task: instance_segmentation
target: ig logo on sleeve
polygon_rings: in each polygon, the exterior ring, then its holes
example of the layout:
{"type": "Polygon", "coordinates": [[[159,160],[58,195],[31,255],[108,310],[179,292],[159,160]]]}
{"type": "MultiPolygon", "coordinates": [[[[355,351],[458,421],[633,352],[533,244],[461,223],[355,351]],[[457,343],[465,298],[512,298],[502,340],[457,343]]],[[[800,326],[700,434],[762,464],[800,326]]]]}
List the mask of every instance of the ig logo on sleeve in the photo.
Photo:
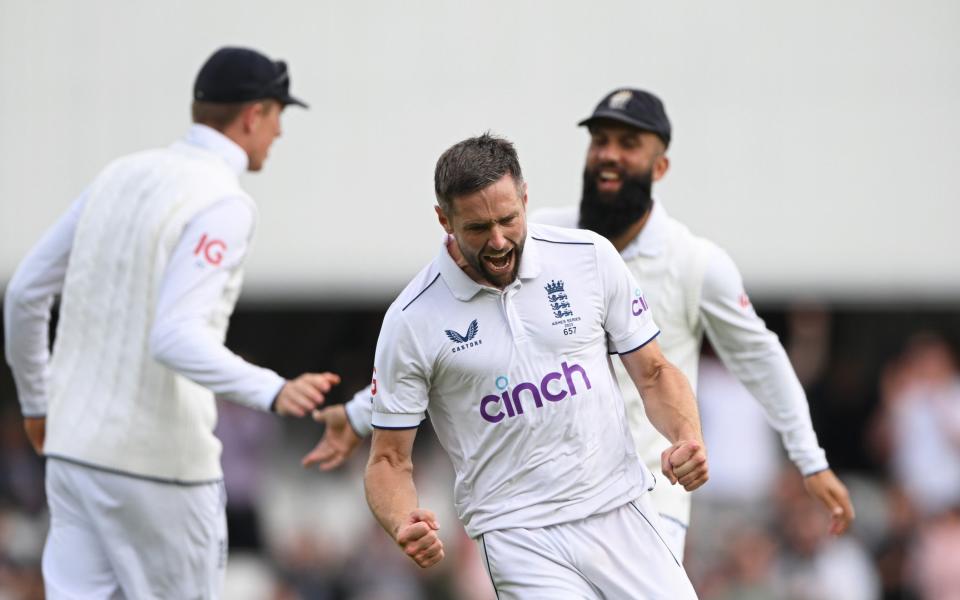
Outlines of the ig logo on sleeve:
{"type": "Polygon", "coordinates": [[[207,234],[204,233],[194,251],[194,255],[213,266],[217,266],[222,262],[224,254],[227,248],[226,244],[222,240],[216,239],[209,239],[207,234]]]}

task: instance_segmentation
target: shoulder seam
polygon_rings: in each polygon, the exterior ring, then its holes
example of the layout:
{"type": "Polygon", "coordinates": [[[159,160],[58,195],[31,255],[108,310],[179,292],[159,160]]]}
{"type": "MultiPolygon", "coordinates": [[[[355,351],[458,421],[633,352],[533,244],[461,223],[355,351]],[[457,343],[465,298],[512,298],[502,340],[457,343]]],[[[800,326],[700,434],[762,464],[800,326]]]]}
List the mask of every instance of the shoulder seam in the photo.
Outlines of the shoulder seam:
{"type": "Polygon", "coordinates": [[[425,287],[408,303],[401,309],[401,312],[405,311],[412,304],[430,288],[439,278],[441,274],[439,271],[432,281],[425,287]]]}

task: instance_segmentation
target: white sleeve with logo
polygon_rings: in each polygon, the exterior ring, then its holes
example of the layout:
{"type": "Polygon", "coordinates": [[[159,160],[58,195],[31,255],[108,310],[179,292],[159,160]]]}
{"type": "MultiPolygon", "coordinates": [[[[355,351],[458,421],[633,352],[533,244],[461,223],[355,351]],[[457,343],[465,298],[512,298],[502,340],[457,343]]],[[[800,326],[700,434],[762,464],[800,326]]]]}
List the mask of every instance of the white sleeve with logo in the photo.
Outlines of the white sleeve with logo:
{"type": "Polygon", "coordinates": [[[615,248],[604,238],[597,236],[596,247],[599,274],[604,288],[605,310],[604,330],[608,333],[608,351],[612,353],[625,354],[641,348],[656,337],[660,331],[653,319],[648,303],[629,269],[615,248]]]}
{"type": "Polygon", "coordinates": [[[285,380],[273,371],[250,364],[227,349],[208,325],[212,311],[219,303],[231,269],[241,263],[247,251],[254,220],[250,209],[241,198],[225,198],[195,216],[186,226],[166,268],[159,291],[154,321],[150,337],[150,351],[155,360],[226,399],[265,411],[269,409],[285,380]]]}
{"type": "Polygon", "coordinates": [[[372,427],[384,429],[406,429],[418,427],[423,419],[428,405],[429,381],[432,370],[419,346],[418,341],[398,305],[394,304],[385,316],[377,344],[373,385],[373,404],[372,427]]]}
{"type": "Polygon", "coordinates": [[[707,265],[702,289],[701,312],[706,334],[724,364],[761,404],[772,427],[780,433],[785,449],[802,474],[807,475],[829,468],[825,454],[820,447],[812,425],[805,393],[778,338],[755,312],[745,292],[741,276],[734,262],[724,251],[718,249],[707,265]]]}
{"type": "Polygon", "coordinates": [[[49,339],[49,325],[52,307],[56,296],[62,292],[75,232],[86,201],[86,191],[72,202],[69,208],[32,248],[18,267],[6,289],[4,304],[4,322],[6,359],[12,371],[23,416],[39,418],[46,415],[48,373],[50,356],[49,339]]]}

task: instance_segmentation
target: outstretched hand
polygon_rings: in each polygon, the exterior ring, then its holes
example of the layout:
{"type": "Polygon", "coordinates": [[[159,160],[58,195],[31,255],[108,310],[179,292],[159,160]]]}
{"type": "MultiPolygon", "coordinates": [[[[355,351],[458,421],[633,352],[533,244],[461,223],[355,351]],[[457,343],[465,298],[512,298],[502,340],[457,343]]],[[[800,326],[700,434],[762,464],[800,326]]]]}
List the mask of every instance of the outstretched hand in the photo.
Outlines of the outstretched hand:
{"type": "Polygon", "coordinates": [[[829,468],[804,478],[804,484],[808,493],[822,503],[830,513],[831,521],[829,532],[834,535],[841,535],[847,531],[855,516],[855,512],[846,487],[829,468]]]}
{"type": "Polygon", "coordinates": [[[281,389],[274,402],[274,411],[283,416],[302,417],[310,413],[325,401],[325,396],[333,386],[340,383],[340,376],[333,373],[326,372],[322,373],[304,373],[295,379],[287,381],[281,389]]]}
{"type": "Polygon", "coordinates": [[[427,568],[434,565],[444,558],[443,544],[438,535],[439,526],[433,511],[418,508],[411,512],[405,524],[398,529],[395,540],[405,553],[422,568],[427,568]]]}
{"type": "Polygon", "coordinates": [[[312,414],[314,421],[325,423],[326,427],[323,436],[314,449],[304,456],[301,462],[303,467],[318,465],[321,471],[328,471],[338,467],[346,460],[360,444],[362,440],[356,433],[349,423],[344,405],[335,405],[318,410],[314,410],[312,414]]]}
{"type": "Polygon", "coordinates": [[[701,442],[689,440],[682,440],[665,450],[661,455],[661,465],[663,474],[674,484],[680,483],[686,491],[692,491],[703,485],[708,479],[708,472],[706,452],[701,442]]]}

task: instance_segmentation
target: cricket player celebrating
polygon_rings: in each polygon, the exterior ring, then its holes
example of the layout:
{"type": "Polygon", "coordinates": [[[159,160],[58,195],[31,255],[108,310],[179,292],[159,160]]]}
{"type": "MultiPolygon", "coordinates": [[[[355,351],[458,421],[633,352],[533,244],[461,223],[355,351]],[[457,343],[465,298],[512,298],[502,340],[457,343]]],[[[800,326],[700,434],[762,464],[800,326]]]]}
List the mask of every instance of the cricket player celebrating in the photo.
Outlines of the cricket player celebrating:
{"type": "Polygon", "coordinates": [[[290,94],[286,64],[246,48],[222,48],[202,66],[194,84],[193,125],[184,138],[170,146],[119,158],[102,171],[22,262],[7,289],[4,306],[7,359],[13,371],[28,437],[36,450],[46,456],[46,488],[52,521],[41,562],[47,598],[209,599],[220,597],[226,561],[226,525],[219,442],[213,433],[216,416],[214,394],[265,411],[301,417],[316,408],[339,378],[331,373],[305,374],[292,381],[242,360],[223,345],[229,319],[240,290],[243,264],[258,214],[252,199],[239,187],[238,174],[261,169],[280,130],[280,113],[289,104],[305,105],[290,94]],[[48,350],[50,310],[56,295],[62,296],[53,357],[48,350]]]}
{"type": "MultiPolygon", "coordinates": [[[[773,427],[779,432],[789,456],[804,477],[806,487],[832,514],[831,531],[837,535],[846,531],[855,514],[846,488],[832,472],[812,427],[806,396],[779,341],[756,314],[744,290],[742,279],[731,257],[713,243],[692,233],[682,224],[671,218],[652,194],[652,184],[664,177],[670,164],[666,153],[671,137],[671,126],[660,99],[646,91],[625,88],[609,93],[580,125],[587,126],[591,136],[587,154],[581,205],[565,209],[542,209],[531,214],[531,221],[567,227],[583,227],[601,234],[613,243],[644,290],[664,333],[659,339],[665,355],[696,387],[700,346],[705,333],[723,361],[759,401],[773,427]]],[[[369,388],[359,391],[346,406],[329,407],[314,416],[326,421],[329,429],[315,449],[303,461],[327,469],[336,467],[369,432],[371,403],[369,388]]],[[[652,425],[627,371],[614,361],[638,454],[653,471],[657,468],[664,439],[652,425]]],[[[690,495],[679,486],[657,485],[651,497],[663,520],[664,533],[676,556],[682,556],[690,517],[690,495]]]]}
{"type": "MultiPolygon", "coordinates": [[[[579,123],[590,131],[580,208],[543,209],[530,216],[533,222],[588,229],[603,235],[615,246],[646,293],[663,333],[659,340],[665,356],[680,369],[696,388],[701,341],[705,333],[723,362],[761,404],[771,425],[779,432],[789,456],[804,477],[807,490],[832,513],[831,532],[844,533],[855,516],[846,488],[830,470],[811,423],[806,397],[781,344],[755,312],[746,295],[740,273],[728,254],[711,242],[691,233],[684,225],[669,216],[661,203],[652,196],[652,184],[665,176],[670,163],[666,153],[671,137],[671,126],[660,99],[647,91],[619,88],[602,99],[591,116],[579,123]]],[[[626,371],[615,364],[638,453],[648,466],[657,464],[663,439],[644,413],[644,406],[626,371]]],[[[677,486],[657,486],[652,495],[676,555],[682,556],[690,512],[690,493],[677,486]]]]}
{"type": "Polygon", "coordinates": [[[365,478],[368,503],[382,526],[417,564],[426,568],[444,558],[434,513],[418,504],[411,453],[417,429],[426,412],[456,471],[455,506],[467,532],[477,542],[499,599],[608,598],[695,598],[695,594],[680,563],[662,539],[658,517],[647,492],[654,487],[654,476],[637,458],[609,355],[616,355],[643,396],[648,417],[665,437],[660,467],[671,481],[693,491],[707,480],[707,465],[694,396],[684,376],[663,357],[655,338],[659,333],[647,300],[611,243],[592,232],[526,224],[527,194],[516,152],[508,141],[485,134],[454,145],[441,156],[435,170],[436,213],[448,236],[437,257],[415,277],[387,311],[377,346],[373,390],[373,441],[365,478]]]}

